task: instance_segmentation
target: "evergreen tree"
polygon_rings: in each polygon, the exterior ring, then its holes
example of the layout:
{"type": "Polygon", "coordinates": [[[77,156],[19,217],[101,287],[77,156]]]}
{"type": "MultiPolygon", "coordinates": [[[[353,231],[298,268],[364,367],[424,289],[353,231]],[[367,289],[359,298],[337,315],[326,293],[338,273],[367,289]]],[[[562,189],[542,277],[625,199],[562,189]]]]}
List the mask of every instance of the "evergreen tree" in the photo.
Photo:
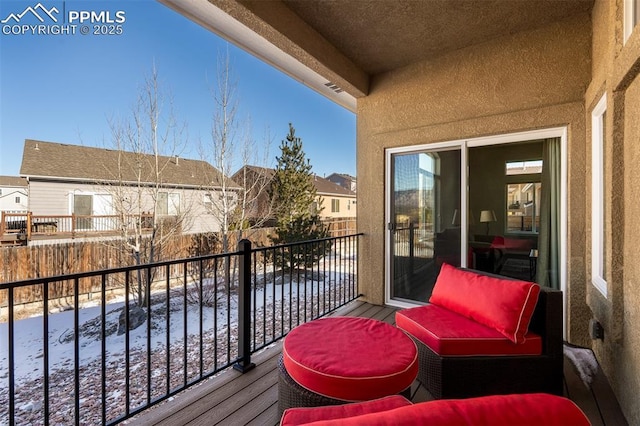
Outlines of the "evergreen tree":
{"type": "MultiPolygon", "coordinates": [[[[303,150],[301,138],[295,136],[295,128],[289,123],[289,134],[280,144],[281,155],[276,157],[277,166],[269,193],[274,206],[277,222],[276,231],[277,235],[269,237],[274,245],[280,244],[314,240],[328,237],[328,230],[321,222],[319,216],[321,200],[318,199],[313,180],[312,167],[303,150]]],[[[329,251],[331,247],[329,243],[323,242],[311,246],[297,245],[283,251],[278,251],[275,261],[284,268],[292,270],[302,266],[309,267],[315,263],[329,251]]]]}

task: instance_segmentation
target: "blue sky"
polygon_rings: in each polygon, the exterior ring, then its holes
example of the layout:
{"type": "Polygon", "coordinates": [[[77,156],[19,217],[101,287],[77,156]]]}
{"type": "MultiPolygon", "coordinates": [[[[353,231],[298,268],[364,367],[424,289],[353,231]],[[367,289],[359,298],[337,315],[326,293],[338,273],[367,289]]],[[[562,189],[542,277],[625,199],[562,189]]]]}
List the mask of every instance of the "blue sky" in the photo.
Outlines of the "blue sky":
{"type": "MultiPolygon", "coordinates": [[[[8,34],[0,33],[0,175],[19,175],[24,139],[33,139],[72,144],[108,147],[111,134],[108,122],[110,117],[127,117],[143,84],[155,63],[162,90],[172,93],[176,118],[188,124],[188,137],[191,149],[183,154],[189,158],[200,158],[197,149],[198,139],[208,141],[213,107],[211,91],[216,75],[216,59],[226,50],[227,42],[154,0],[100,1],[40,1],[46,9],[98,11],[124,11],[126,16],[121,35],[81,35],[77,26],[76,34],[54,35],[8,34]]],[[[270,162],[274,166],[279,144],[286,136],[291,121],[316,174],[323,176],[336,172],[355,175],[355,115],[245,52],[228,44],[237,85],[240,117],[250,117],[256,140],[260,142],[267,127],[273,139],[270,162]]],[[[2,1],[0,5],[0,20],[38,4],[38,0],[2,1]]],[[[24,15],[19,24],[40,24],[33,15],[24,15]]]]}

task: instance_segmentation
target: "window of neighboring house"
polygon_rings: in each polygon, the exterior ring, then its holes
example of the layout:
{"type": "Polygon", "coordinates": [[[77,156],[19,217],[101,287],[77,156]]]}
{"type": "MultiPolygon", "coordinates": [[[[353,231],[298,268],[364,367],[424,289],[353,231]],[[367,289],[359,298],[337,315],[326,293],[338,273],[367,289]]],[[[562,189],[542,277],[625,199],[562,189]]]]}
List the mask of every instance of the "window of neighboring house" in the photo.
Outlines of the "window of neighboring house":
{"type": "Polygon", "coordinates": [[[338,199],[332,199],[331,202],[332,202],[331,205],[332,213],[336,213],[340,211],[340,200],[338,199]]]}
{"type": "Polygon", "coordinates": [[[508,233],[538,233],[540,224],[540,204],[542,187],[541,184],[542,160],[532,160],[528,161],[511,161],[506,163],[506,170],[505,172],[507,181],[506,188],[506,227],[505,231],[508,233]]]}
{"type": "Polygon", "coordinates": [[[227,204],[226,207],[228,209],[232,209],[236,206],[237,200],[237,193],[233,192],[226,195],[227,204]]]}
{"type": "Polygon", "coordinates": [[[16,204],[20,204],[21,201],[19,200],[21,200],[19,196],[18,196],[16,197],[15,198],[15,202],[16,204]]]}
{"type": "Polygon", "coordinates": [[[159,192],[157,199],[157,215],[172,215],[174,216],[180,214],[180,194],[178,193],[159,192]]]}
{"type": "Polygon", "coordinates": [[[640,0],[624,0],[624,41],[626,42],[632,33],[637,24],[640,22],[640,0]]]}
{"type": "Polygon", "coordinates": [[[592,224],[591,228],[592,236],[592,283],[605,297],[607,296],[606,267],[606,238],[605,193],[607,186],[605,167],[606,161],[605,152],[606,130],[605,126],[606,120],[606,102],[607,98],[605,93],[592,112],[592,201],[592,224]]]}
{"type": "Polygon", "coordinates": [[[205,209],[207,213],[211,213],[213,210],[213,199],[211,194],[205,194],[203,197],[203,202],[205,209]]]}

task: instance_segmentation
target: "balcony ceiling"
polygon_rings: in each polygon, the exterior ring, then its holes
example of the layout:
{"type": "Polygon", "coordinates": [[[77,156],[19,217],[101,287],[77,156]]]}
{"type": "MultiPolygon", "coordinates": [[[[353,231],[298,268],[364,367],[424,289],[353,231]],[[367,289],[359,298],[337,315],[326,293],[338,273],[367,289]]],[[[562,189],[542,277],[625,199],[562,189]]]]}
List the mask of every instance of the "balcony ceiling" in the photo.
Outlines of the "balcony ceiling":
{"type": "Polygon", "coordinates": [[[433,58],[446,53],[502,36],[533,29],[582,13],[590,13],[594,0],[267,0],[161,0],[166,4],[303,82],[330,97],[361,97],[368,93],[369,81],[372,76],[433,58]],[[320,77],[318,81],[296,68],[300,65],[320,77]],[[234,29],[223,23],[229,18],[241,25],[234,29]],[[283,54],[298,65],[273,57],[283,54]],[[315,87],[332,83],[336,87],[315,87]],[[226,17],[212,19],[221,12],[226,17]]]}
{"type": "MultiPolygon", "coordinates": [[[[445,0],[378,1],[310,0],[283,0],[286,6],[367,74],[372,75],[395,69],[503,35],[528,30],[590,10],[593,2],[582,0],[476,0],[449,1],[445,0]]],[[[244,3],[250,7],[258,1],[249,0],[244,3]]]]}

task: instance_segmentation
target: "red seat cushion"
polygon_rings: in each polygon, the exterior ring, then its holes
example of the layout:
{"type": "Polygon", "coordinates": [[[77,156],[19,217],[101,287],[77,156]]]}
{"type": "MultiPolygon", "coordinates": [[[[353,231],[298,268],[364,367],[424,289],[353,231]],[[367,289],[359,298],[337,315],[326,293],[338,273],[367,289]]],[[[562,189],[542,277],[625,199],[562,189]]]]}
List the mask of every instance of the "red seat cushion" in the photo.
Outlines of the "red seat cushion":
{"type": "Polygon", "coordinates": [[[589,426],[591,423],[579,407],[572,401],[563,397],[546,394],[514,394],[512,395],[496,395],[466,399],[430,401],[409,406],[405,406],[382,412],[371,413],[340,419],[314,421],[306,424],[315,426],[344,425],[410,425],[469,426],[515,425],[522,426],[589,426]]]}
{"type": "Polygon", "coordinates": [[[451,310],[496,330],[515,343],[522,343],[528,330],[529,324],[537,302],[540,289],[537,284],[530,282],[497,278],[475,273],[471,271],[459,269],[447,264],[443,264],[435,285],[429,302],[451,310]]]}
{"type": "Polygon", "coordinates": [[[399,395],[394,395],[378,399],[357,403],[316,407],[291,408],[284,411],[281,421],[280,426],[294,426],[316,421],[326,420],[343,419],[361,415],[386,411],[405,406],[411,405],[410,401],[399,395]]]}
{"type": "Polygon", "coordinates": [[[542,351],[542,338],[538,335],[530,332],[526,335],[523,343],[516,344],[494,329],[481,324],[437,305],[430,304],[425,306],[407,309],[396,312],[396,325],[404,330],[422,342],[438,354],[443,356],[522,355],[540,355],[542,351]]]}
{"type": "Polygon", "coordinates": [[[315,320],[297,327],[286,336],[283,345],[283,359],[284,365],[291,378],[306,389],[331,398],[349,401],[369,400],[399,393],[409,387],[416,378],[418,370],[417,349],[414,342],[401,330],[384,322],[365,318],[345,317],[332,317],[315,320]]]}

